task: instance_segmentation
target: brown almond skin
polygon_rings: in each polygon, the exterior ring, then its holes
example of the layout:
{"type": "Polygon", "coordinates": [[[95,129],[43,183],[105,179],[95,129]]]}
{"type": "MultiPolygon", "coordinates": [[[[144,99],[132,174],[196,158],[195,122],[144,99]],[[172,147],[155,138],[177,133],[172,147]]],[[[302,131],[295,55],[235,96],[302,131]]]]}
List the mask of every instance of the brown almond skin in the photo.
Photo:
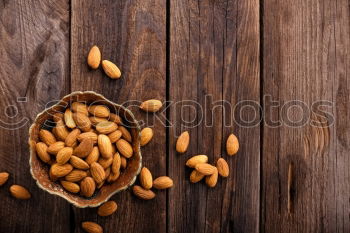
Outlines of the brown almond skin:
{"type": "Polygon", "coordinates": [[[218,178],[218,173],[217,168],[214,173],[211,175],[207,176],[205,180],[207,185],[212,188],[216,186],[218,178]]]}
{"type": "Polygon", "coordinates": [[[25,200],[30,199],[31,197],[31,195],[27,189],[22,186],[18,185],[12,185],[10,188],[10,192],[12,196],[18,199],[25,200]]]}
{"type": "Polygon", "coordinates": [[[125,169],[127,166],[127,159],[125,157],[121,156],[121,168],[125,169]]]}
{"type": "Polygon", "coordinates": [[[65,147],[65,143],[62,141],[58,141],[52,144],[47,148],[47,152],[51,154],[56,155],[59,151],[65,147]]]}
{"type": "Polygon", "coordinates": [[[73,148],[69,147],[65,147],[61,149],[57,154],[56,159],[57,163],[61,165],[67,163],[70,159],[72,155],[73,151],[73,148]]]}
{"type": "Polygon", "coordinates": [[[239,144],[238,139],[234,134],[230,134],[227,140],[226,145],[226,150],[228,155],[231,156],[235,155],[238,152],[239,148],[239,144]]]}
{"type": "Polygon", "coordinates": [[[70,173],[65,176],[65,180],[71,182],[77,182],[85,178],[86,176],[87,178],[87,172],[82,170],[76,169],[75,169],[70,172],[70,173]]]}
{"type": "Polygon", "coordinates": [[[71,105],[71,110],[75,113],[81,113],[87,116],[88,116],[88,109],[86,104],[78,102],[73,102],[71,105]]]}
{"type": "Polygon", "coordinates": [[[158,100],[154,99],[149,99],[151,100],[144,101],[140,106],[141,109],[147,112],[154,112],[152,113],[159,111],[162,106],[162,102],[158,100]]]}
{"type": "Polygon", "coordinates": [[[105,121],[98,123],[96,126],[96,130],[101,134],[109,134],[117,130],[118,129],[118,125],[116,123],[109,121],[105,121]]]}
{"type": "Polygon", "coordinates": [[[83,222],[82,224],[82,228],[88,233],[103,233],[103,228],[98,224],[94,222],[90,222],[86,221],[88,222],[83,222]]]}
{"type": "Polygon", "coordinates": [[[87,157],[86,156],[85,162],[89,164],[90,166],[93,162],[97,162],[100,156],[100,154],[99,150],[97,146],[96,145],[87,157]]]}
{"type": "Polygon", "coordinates": [[[85,170],[89,169],[89,167],[90,167],[88,163],[82,159],[76,156],[71,156],[70,161],[70,162],[72,165],[74,167],[78,169],[85,170]]]}
{"type": "Polygon", "coordinates": [[[186,165],[187,166],[193,168],[198,164],[201,163],[207,163],[208,161],[208,157],[205,155],[198,155],[194,156],[187,160],[186,165]]]}
{"type": "Polygon", "coordinates": [[[153,180],[152,175],[148,168],[144,167],[141,170],[139,178],[140,180],[140,182],[143,188],[149,190],[147,189],[151,189],[153,184],[153,180]]]}
{"type": "Polygon", "coordinates": [[[190,177],[190,181],[193,183],[196,183],[202,180],[202,179],[206,176],[202,174],[196,170],[193,170],[191,173],[190,177]]]}
{"type": "Polygon", "coordinates": [[[171,188],[173,185],[173,180],[170,178],[166,176],[162,176],[157,178],[153,181],[153,187],[157,189],[164,189],[171,188]]]}
{"type": "Polygon", "coordinates": [[[99,216],[105,216],[103,217],[111,215],[117,210],[117,203],[114,201],[109,201],[105,203],[99,207],[97,212],[99,216]]]}
{"type": "Polygon", "coordinates": [[[117,130],[109,134],[108,133],[108,137],[110,138],[111,143],[114,143],[120,139],[122,135],[122,132],[119,130],[117,130]]]}
{"type": "Polygon", "coordinates": [[[190,137],[188,131],[186,131],[182,133],[181,134],[177,140],[176,145],[176,151],[179,153],[185,153],[187,150],[189,145],[190,139],[190,137]]]}
{"type": "Polygon", "coordinates": [[[142,129],[140,135],[141,133],[140,144],[142,146],[144,146],[150,142],[153,137],[153,130],[151,128],[147,127],[147,128],[142,129]]]}
{"type": "Polygon", "coordinates": [[[95,45],[90,49],[90,50],[88,54],[87,61],[88,65],[93,69],[97,69],[99,67],[101,60],[101,53],[99,48],[95,45]]]}
{"type": "Polygon", "coordinates": [[[80,112],[73,114],[73,118],[78,128],[85,132],[87,132],[91,130],[91,126],[92,124],[88,116],[83,113],[78,113],[80,112]]]}
{"type": "Polygon", "coordinates": [[[154,198],[155,197],[155,193],[153,191],[144,189],[141,186],[135,185],[133,187],[133,193],[138,197],[144,200],[150,200],[154,198]]]}
{"type": "Polygon", "coordinates": [[[72,193],[78,193],[80,190],[80,186],[77,184],[76,183],[62,180],[60,182],[64,189],[72,193]]]}
{"type": "Polygon", "coordinates": [[[6,183],[9,177],[9,173],[5,172],[1,172],[0,175],[0,186],[1,186],[6,183]]]}
{"type": "Polygon", "coordinates": [[[96,185],[94,179],[91,177],[86,177],[81,181],[80,186],[80,191],[81,195],[85,196],[86,197],[90,197],[94,194],[96,187],[96,185]]]}
{"type": "Polygon", "coordinates": [[[114,122],[119,125],[123,124],[122,123],[122,120],[120,116],[116,114],[112,113],[110,113],[110,117],[109,115],[110,120],[114,122]]]}
{"type": "Polygon", "coordinates": [[[98,136],[96,133],[92,132],[84,132],[86,133],[81,133],[77,138],[79,142],[80,140],[80,142],[85,139],[88,138],[92,139],[94,144],[98,143],[97,142],[98,136]]]}
{"type": "Polygon", "coordinates": [[[41,142],[37,142],[39,143],[36,143],[36,152],[38,156],[43,162],[47,163],[49,162],[51,158],[49,154],[47,152],[48,147],[45,143],[41,142]]]}
{"type": "Polygon", "coordinates": [[[92,124],[92,125],[96,126],[98,124],[102,122],[105,122],[109,120],[107,118],[103,118],[94,116],[90,116],[89,118],[92,124]]]}
{"type": "Polygon", "coordinates": [[[123,126],[119,126],[118,129],[119,130],[122,132],[122,139],[123,137],[126,141],[131,142],[132,142],[132,137],[128,129],[123,126]]]}
{"type": "Polygon", "coordinates": [[[73,114],[71,110],[69,108],[65,110],[64,117],[64,121],[67,127],[72,129],[76,127],[76,126],[75,122],[73,118],[73,114]]]}
{"type": "Polygon", "coordinates": [[[88,110],[91,115],[102,118],[108,118],[110,114],[110,111],[108,107],[103,105],[93,105],[89,106],[88,110]]]}
{"type": "Polygon", "coordinates": [[[65,145],[68,147],[72,147],[76,144],[77,140],[77,138],[81,132],[79,129],[73,129],[68,135],[65,140],[65,145]]]}
{"type": "Polygon", "coordinates": [[[212,175],[217,169],[216,167],[206,163],[199,163],[201,164],[197,164],[195,167],[196,170],[204,175],[212,175]]]}
{"type": "Polygon", "coordinates": [[[103,182],[106,177],[105,171],[104,169],[99,163],[95,162],[93,163],[92,163],[90,167],[90,171],[92,176],[96,182],[96,183],[100,184],[99,183],[103,182]]]}
{"type": "Polygon", "coordinates": [[[121,162],[121,158],[119,153],[117,153],[119,152],[115,153],[113,157],[113,161],[111,167],[113,173],[118,173],[120,170],[121,162]]]}
{"type": "Polygon", "coordinates": [[[53,133],[56,137],[58,139],[62,141],[65,141],[66,137],[68,136],[69,132],[64,122],[62,121],[64,120],[60,120],[56,122],[56,126],[54,127],[52,131],[53,133]]]}
{"type": "Polygon", "coordinates": [[[113,157],[111,157],[106,159],[101,157],[100,159],[99,157],[98,163],[105,169],[106,169],[112,165],[113,161],[113,157]]]}
{"type": "Polygon", "coordinates": [[[93,140],[89,138],[85,138],[74,150],[73,153],[74,155],[80,158],[84,158],[88,156],[91,152],[93,149],[93,140]]]}
{"type": "Polygon", "coordinates": [[[49,146],[57,141],[55,137],[50,131],[43,129],[42,128],[39,132],[39,136],[41,141],[43,142],[48,146],[49,146]]]}
{"type": "Polygon", "coordinates": [[[101,134],[98,137],[98,146],[101,156],[105,158],[109,158],[113,156],[113,151],[112,144],[108,136],[101,134]]]}
{"type": "Polygon", "coordinates": [[[111,172],[109,176],[107,178],[107,182],[111,183],[115,181],[119,178],[120,174],[120,171],[119,171],[116,173],[111,172]]]}
{"type": "Polygon", "coordinates": [[[218,170],[218,174],[219,172],[220,176],[224,177],[228,177],[229,175],[229,168],[228,164],[225,159],[221,158],[219,158],[216,165],[216,166],[218,170]]]}
{"type": "Polygon", "coordinates": [[[102,63],[102,65],[103,69],[107,76],[113,79],[117,79],[121,77],[121,72],[119,68],[113,63],[107,60],[103,60],[102,63]]]}
{"type": "Polygon", "coordinates": [[[132,157],[133,153],[133,150],[131,145],[127,141],[123,139],[119,139],[116,143],[116,146],[119,152],[120,153],[127,158],[128,158],[132,157]]]}
{"type": "Polygon", "coordinates": [[[52,176],[57,178],[66,176],[67,175],[73,170],[73,166],[71,164],[67,163],[63,165],[60,165],[56,163],[57,164],[53,164],[50,169],[50,174],[51,172],[52,176]]]}

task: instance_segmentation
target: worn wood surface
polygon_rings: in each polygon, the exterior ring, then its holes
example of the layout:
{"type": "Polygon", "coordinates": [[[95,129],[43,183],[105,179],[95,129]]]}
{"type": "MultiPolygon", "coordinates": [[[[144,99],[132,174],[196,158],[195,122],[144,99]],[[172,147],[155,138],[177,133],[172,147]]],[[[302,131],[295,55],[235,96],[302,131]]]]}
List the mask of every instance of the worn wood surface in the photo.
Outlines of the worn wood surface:
{"type": "Polygon", "coordinates": [[[229,0],[177,1],[147,0],[107,1],[79,0],[40,1],[0,0],[0,108],[0,170],[12,173],[9,181],[0,188],[0,232],[82,232],[81,221],[97,221],[108,232],[296,232],[350,232],[349,209],[349,117],[350,13],[349,0],[286,0],[229,0]],[[175,188],[159,192],[153,201],[140,201],[128,190],[112,197],[118,204],[118,212],[107,218],[98,217],[95,209],[78,209],[59,198],[40,190],[30,176],[28,162],[27,131],[36,114],[68,92],[91,90],[102,94],[116,103],[125,103],[146,126],[153,127],[155,135],[151,143],[142,149],[143,164],[151,170],[155,177],[166,174],[174,179],[175,188]],[[190,169],[184,166],[186,160],[194,154],[207,154],[211,163],[222,157],[228,161],[231,171],[229,178],[219,180],[216,188],[210,189],[203,183],[193,184],[189,182],[190,169]],[[86,56],[90,47],[95,44],[101,48],[103,58],[117,63],[123,72],[120,80],[110,80],[101,69],[93,71],[86,66],[86,56]],[[150,98],[168,101],[167,106],[154,116],[141,112],[133,105],[150,98]],[[27,187],[33,195],[29,201],[17,201],[9,195],[8,188],[15,183],[27,187]],[[235,133],[240,140],[240,151],[235,157],[227,157],[225,150],[225,140],[230,133],[235,133]],[[175,152],[174,146],[179,133],[189,130],[191,140],[188,152],[182,155],[175,152]],[[303,115],[292,103],[309,108],[303,115]],[[319,100],[328,101],[329,106],[312,105],[319,100]],[[292,124],[302,118],[310,120],[304,125],[292,124]]]}

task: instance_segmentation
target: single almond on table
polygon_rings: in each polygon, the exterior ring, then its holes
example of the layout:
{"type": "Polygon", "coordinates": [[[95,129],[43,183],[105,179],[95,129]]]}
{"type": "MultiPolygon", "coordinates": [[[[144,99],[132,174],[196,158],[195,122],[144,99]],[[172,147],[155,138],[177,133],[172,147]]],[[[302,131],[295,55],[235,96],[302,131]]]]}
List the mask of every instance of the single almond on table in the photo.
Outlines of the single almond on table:
{"type": "Polygon", "coordinates": [[[43,129],[42,128],[39,132],[39,136],[41,141],[43,142],[48,146],[49,146],[54,143],[56,142],[56,138],[55,137],[50,131],[43,129]]]}
{"type": "Polygon", "coordinates": [[[1,172],[0,175],[0,186],[2,186],[5,182],[6,184],[6,180],[7,181],[9,177],[9,173],[5,172],[1,172]]]}
{"type": "Polygon", "coordinates": [[[81,132],[80,130],[76,128],[77,129],[73,129],[68,135],[65,140],[65,142],[66,146],[71,147],[72,147],[76,144],[77,140],[77,138],[81,132]]]}
{"type": "Polygon", "coordinates": [[[88,163],[82,159],[76,156],[72,155],[70,159],[70,162],[73,167],[78,169],[85,170],[89,169],[89,167],[90,167],[88,163]]]}
{"type": "Polygon", "coordinates": [[[196,183],[203,179],[203,178],[206,176],[196,170],[193,170],[190,175],[190,180],[192,183],[196,183]]]}
{"type": "Polygon", "coordinates": [[[92,132],[86,132],[79,134],[77,138],[80,142],[85,139],[88,138],[92,139],[94,144],[97,143],[98,135],[96,133],[92,132]]]}
{"type": "Polygon", "coordinates": [[[25,199],[30,199],[31,195],[27,189],[22,186],[18,185],[12,185],[10,188],[10,192],[12,196],[18,199],[27,200],[25,199]]]}
{"type": "Polygon", "coordinates": [[[73,102],[71,105],[71,110],[75,113],[81,113],[87,116],[88,114],[88,109],[86,104],[79,102],[73,102]]]}
{"type": "Polygon", "coordinates": [[[93,149],[93,143],[92,139],[88,138],[82,140],[82,142],[74,149],[73,154],[78,157],[83,158],[87,157],[93,149]]]}
{"type": "Polygon", "coordinates": [[[167,176],[163,176],[156,178],[153,182],[153,187],[157,189],[164,189],[171,188],[173,185],[173,180],[167,176]]]}
{"type": "Polygon", "coordinates": [[[122,133],[122,137],[129,142],[132,142],[132,137],[129,131],[123,126],[119,126],[118,131],[119,129],[122,133]]]}
{"type": "Polygon", "coordinates": [[[198,155],[191,157],[188,161],[187,159],[186,166],[193,168],[198,164],[201,163],[207,163],[208,161],[208,157],[205,155],[198,155]]]}
{"type": "Polygon", "coordinates": [[[65,176],[65,180],[71,182],[76,182],[80,181],[86,177],[87,177],[87,172],[82,170],[76,169],[75,169],[70,172],[70,173],[65,176]]]}
{"type": "Polygon", "coordinates": [[[109,201],[105,203],[99,207],[97,213],[99,214],[97,215],[104,216],[108,216],[114,213],[117,209],[117,203],[114,201],[109,201]]]}
{"type": "Polygon", "coordinates": [[[82,113],[77,112],[79,113],[73,113],[73,118],[78,128],[80,128],[82,131],[87,132],[91,130],[91,125],[92,125],[90,120],[88,116],[82,113]]]}
{"type": "Polygon", "coordinates": [[[134,185],[133,188],[133,193],[138,197],[145,200],[150,200],[154,198],[155,197],[155,193],[153,191],[149,190],[147,190],[141,187],[142,186],[134,185]]]}
{"type": "Polygon", "coordinates": [[[51,154],[56,155],[59,151],[65,147],[65,143],[61,141],[58,141],[52,144],[47,148],[47,152],[51,154]]]}
{"type": "Polygon", "coordinates": [[[71,164],[67,163],[63,165],[60,165],[56,163],[51,166],[50,171],[54,177],[58,177],[57,178],[66,176],[67,175],[73,170],[73,166],[71,164]]]}
{"type": "Polygon", "coordinates": [[[234,134],[230,134],[227,140],[226,145],[227,154],[231,156],[237,153],[239,149],[239,143],[237,138],[234,134]]]}
{"type": "Polygon", "coordinates": [[[103,157],[99,158],[98,163],[105,169],[106,169],[112,165],[113,161],[113,157],[107,158],[101,158],[103,157]]]}
{"type": "Polygon", "coordinates": [[[117,148],[119,152],[120,153],[127,158],[128,158],[132,157],[133,153],[133,150],[131,145],[127,141],[123,139],[119,139],[116,143],[117,148]]]}
{"type": "Polygon", "coordinates": [[[201,164],[197,164],[195,167],[196,170],[204,175],[212,175],[216,170],[217,172],[217,168],[216,167],[206,163],[199,163],[201,164]]]}
{"type": "Polygon", "coordinates": [[[228,177],[229,175],[229,167],[225,159],[221,158],[219,158],[217,162],[216,166],[218,170],[218,173],[223,177],[228,177]]]}
{"type": "Polygon", "coordinates": [[[140,173],[139,179],[141,184],[144,189],[151,189],[153,184],[153,180],[152,175],[148,168],[144,167],[143,167],[140,173]]]}
{"type": "Polygon", "coordinates": [[[117,153],[119,152],[115,153],[113,157],[113,161],[111,166],[112,172],[116,174],[117,173],[120,171],[121,162],[121,158],[119,153],[117,153]]]}
{"type": "Polygon", "coordinates": [[[72,129],[76,127],[76,126],[75,122],[73,118],[73,114],[71,110],[69,108],[65,110],[64,116],[64,120],[67,127],[72,129]]]}
{"type": "Polygon", "coordinates": [[[95,116],[97,117],[104,118],[108,118],[110,114],[110,111],[108,107],[103,105],[92,105],[88,107],[88,110],[90,114],[95,116]]]}
{"type": "Polygon", "coordinates": [[[151,100],[143,101],[145,102],[141,103],[140,108],[145,111],[148,112],[155,112],[159,111],[159,110],[162,106],[162,102],[158,100],[154,99],[149,99],[151,100]]]}
{"type": "Polygon", "coordinates": [[[93,163],[92,163],[90,167],[90,171],[92,176],[96,182],[96,183],[100,183],[103,182],[106,177],[105,175],[105,171],[104,169],[99,163],[95,162],[93,163]]]}
{"type": "Polygon", "coordinates": [[[147,127],[147,128],[142,129],[140,135],[141,133],[140,141],[140,145],[143,146],[149,143],[153,136],[153,130],[151,128],[147,127]]]}
{"type": "Polygon", "coordinates": [[[207,176],[205,180],[207,185],[212,188],[216,186],[218,178],[218,171],[216,168],[215,171],[212,175],[207,176]]]}
{"type": "Polygon", "coordinates": [[[72,155],[73,151],[73,148],[69,147],[65,147],[61,149],[57,154],[56,159],[57,163],[61,165],[67,163],[70,159],[72,155]]]}
{"type": "Polygon", "coordinates": [[[60,182],[64,189],[72,193],[78,193],[80,190],[80,186],[77,184],[76,183],[62,180],[60,182]]]}
{"type": "Polygon", "coordinates": [[[103,228],[98,224],[94,222],[86,221],[87,222],[82,222],[82,227],[84,230],[85,231],[89,233],[103,233],[103,228]]]}
{"type": "Polygon", "coordinates": [[[97,146],[96,145],[87,157],[86,156],[85,162],[90,165],[94,162],[97,162],[100,156],[100,154],[99,150],[97,146]]]}
{"type": "Polygon", "coordinates": [[[190,132],[186,131],[182,133],[181,134],[177,140],[176,145],[176,151],[179,153],[185,153],[187,150],[189,145],[190,139],[189,133],[190,132]]]}
{"type": "Polygon", "coordinates": [[[47,151],[48,147],[45,143],[41,142],[37,142],[39,143],[36,143],[36,151],[38,156],[43,162],[47,163],[49,162],[51,158],[47,151]]]}
{"type": "Polygon", "coordinates": [[[91,197],[95,191],[96,187],[96,185],[94,179],[91,177],[86,177],[81,181],[80,186],[80,192],[83,196],[87,197],[91,197]]]}
{"type": "Polygon", "coordinates": [[[122,134],[123,133],[119,130],[117,130],[109,134],[108,133],[108,137],[110,138],[111,143],[114,143],[121,138],[122,134]]]}
{"type": "Polygon", "coordinates": [[[113,149],[112,144],[108,136],[104,135],[105,134],[100,134],[98,137],[98,146],[101,156],[105,158],[109,158],[113,156],[113,149]]]}
{"type": "Polygon", "coordinates": [[[113,132],[117,130],[118,129],[118,125],[116,123],[108,121],[104,121],[99,123],[96,125],[96,130],[101,134],[108,134],[113,132]]]}
{"type": "Polygon", "coordinates": [[[120,116],[116,114],[112,113],[111,112],[109,116],[110,120],[111,121],[112,121],[119,125],[122,124],[122,120],[120,116]]]}
{"type": "Polygon", "coordinates": [[[97,69],[99,67],[101,60],[101,53],[99,48],[95,45],[90,49],[90,50],[88,54],[87,61],[88,65],[93,69],[97,69]]]}
{"type": "Polygon", "coordinates": [[[108,76],[113,79],[117,79],[121,77],[121,72],[119,68],[113,63],[112,62],[107,60],[103,60],[102,63],[102,65],[103,69],[107,76],[108,76]]]}

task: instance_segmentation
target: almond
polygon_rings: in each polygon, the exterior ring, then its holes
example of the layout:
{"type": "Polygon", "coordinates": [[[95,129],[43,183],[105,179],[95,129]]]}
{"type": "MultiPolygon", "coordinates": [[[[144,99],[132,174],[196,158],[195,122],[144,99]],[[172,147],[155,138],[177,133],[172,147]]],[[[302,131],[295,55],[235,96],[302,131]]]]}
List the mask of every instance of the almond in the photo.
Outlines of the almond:
{"type": "Polygon", "coordinates": [[[102,157],[107,158],[109,158],[113,156],[113,151],[112,144],[108,136],[101,134],[98,137],[98,147],[102,157]]]}
{"type": "Polygon", "coordinates": [[[10,188],[10,192],[12,196],[18,199],[27,200],[25,199],[30,199],[31,195],[27,189],[19,185],[12,185],[10,188]]]}
{"type": "Polygon", "coordinates": [[[39,132],[39,136],[41,141],[43,142],[48,146],[49,146],[54,143],[56,142],[56,138],[55,137],[50,131],[43,129],[42,128],[39,132]]]}
{"type": "Polygon", "coordinates": [[[98,224],[94,222],[91,222],[87,221],[82,223],[82,227],[86,232],[91,233],[103,233],[103,228],[98,224]]]}
{"type": "Polygon", "coordinates": [[[108,119],[106,118],[104,118],[93,116],[88,118],[90,119],[90,120],[93,125],[97,125],[98,123],[108,121],[108,119]]]}
{"type": "Polygon", "coordinates": [[[144,101],[140,106],[141,109],[147,112],[155,112],[159,111],[159,110],[162,106],[162,102],[158,100],[154,99],[149,99],[151,100],[144,101]]]}
{"type": "Polygon", "coordinates": [[[64,123],[63,120],[59,120],[61,121],[56,122],[56,126],[52,130],[57,139],[62,140],[60,141],[65,141],[66,137],[68,136],[69,132],[64,123]]]}
{"type": "Polygon", "coordinates": [[[111,172],[109,176],[108,175],[107,180],[110,184],[111,183],[115,181],[119,178],[120,174],[119,170],[117,173],[115,173],[111,172]]]}
{"type": "Polygon", "coordinates": [[[79,129],[75,129],[71,131],[66,138],[65,141],[66,146],[71,147],[72,147],[76,144],[77,140],[77,138],[81,132],[79,129]]]}
{"type": "Polygon", "coordinates": [[[83,196],[87,197],[91,197],[94,193],[96,188],[96,185],[94,179],[90,177],[86,177],[81,181],[80,186],[80,192],[83,196]]]}
{"type": "Polygon", "coordinates": [[[141,134],[140,142],[141,146],[143,146],[149,143],[150,139],[151,140],[153,136],[153,131],[152,129],[147,127],[147,128],[142,129],[141,134]]]}
{"type": "Polygon", "coordinates": [[[190,177],[190,181],[193,183],[196,183],[203,179],[203,178],[206,176],[202,174],[196,170],[193,170],[191,173],[190,177]]]}
{"type": "Polygon", "coordinates": [[[58,112],[59,113],[55,113],[53,116],[54,123],[55,121],[57,123],[59,121],[60,121],[64,119],[64,115],[62,113],[58,112]]]}
{"type": "Polygon", "coordinates": [[[117,209],[117,203],[114,201],[109,201],[105,203],[99,207],[97,213],[99,214],[97,215],[104,216],[108,216],[114,213],[117,209]]]}
{"type": "Polygon", "coordinates": [[[93,143],[92,139],[88,138],[82,140],[82,142],[74,149],[73,154],[78,157],[83,158],[87,157],[93,149],[93,143]]]}
{"type": "Polygon", "coordinates": [[[80,190],[80,186],[77,184],[72,182],[61,180],[60,182],[64,189],[72,193],[78,193],[80,190]]]}
{"type": "Polygon", "coordinates": [[[9,177],[9,173],[5,172],[1,172],[0,175],[0,186],[2,186],[5,182],[6,184],[6,180],[7,181],[9,177]]]}
{"type": "Polygon", "coordinates": [[[110,114],[110,111],[108,107],[103,105],[93,105],[89,106],[88,110],[90,114],[95,116],[97,117],[104,118],[108,118],[110,114]]]}
{"type": "Polygon", "coordinates": [[[155,193],[153,191],[144,189],[141,186],[135,185],[133,187],[133,193],[138,197],[145,200],[149,200],[154,198],[155,197],[155,193]]]}
{"type": "Polygon", "coordinates": [[[86,176],[87,178],[87,172],[82,170],[75,169],[70,172],[70,173],[65,176],[65,180],[68,181],[73,182],[77,182],[85,178],[86,176]]]}
{"type": "Polygon", "coordinates": [[[166,176],[162,176],[157,178],[153,181],[153,187],[157,189],[164,189],[171,188],[173,185],[173,180],[170,178],[166,176]]]}
{"type": "Polygon", "coordinates": [[[207,163],[208,161],[208,157],[205,155],[199,155],[191,157],[188,161],[187,159],[186,166],[193,168],[198,164],[201,163],[207,163]]]}
{"type": "Polygon", "coordinates": [[[65,147],[65,143],[61,141],[58,141],[52,144],[47,148],[47,152],[51,154],[56,155],[59,151],[65,147]]]}
{"type": "Polygon", "coordinates": [[[73,102],[71,105],[71,110],[75,113],[81,113],[87,116],[88,114],[88,109],[86,105],[86,104],[78,102],[73,102]]]}
{"type": "Polygon", "coordinates": [[[124,170],[127,166],[127,159],[125,157],[121,157],[121,166],[124,170]]]}
{"type": "Polygon", "coordinates": [[[63,165],[60,165],[56,163],[51,166],[50,171],[54,177],[58,177],[57,178],[66,176],[68,174],[73,170],[73,168],[71,164],[67,163],[63,165]]]}
{"type": "Polygon", "coordinates": [[[111,167],[109,167],[105,169],[105,176],[106,178],[110,175],[111,171],[111,167]]]}
{"type": "Polygon", "coordinates": [[[201,164],[197,164],[195,167],[196,170],[204,175],[212,175],[216,170],[217,172],[217,168],[216,167],[206,163],[199,163],[201,164]]]}
{"type": "Polygon", "coordinates": [[[234,134],[230,134],[227,140],[226,145],[227,154],[231,156],[237,153],[239,148],[239,143],[237,138],[234,134]]]}
{"type": "Polygon", "coordinates": [[[97,162],[99,158],[100,155],[98,147],[95,146],[88,156],[86,157],[85,162],[89,164],[90,166],[93,162],[97,162]]]}
{"type": "Polygon", "coordinates": [[[82,133],[77,137],[78,141],[81,141],[87,138],[88,138],[92,139],[94,144],[97,143],[98,135],[96,133],[92,132],[84,132],[86,133],[82,133]]]}
{"type": "Polygon", "coordinates": [[[117,148],[120,153],[127,158],[128,158],[132,157],[133,153],[133,151],[132,147],[127,141],[123,139],[119,139],[116,143],[117,148]]]}
{"type": "Polygon", "coordinates": [[[98,163],[105,169],[106,169],[112,165],[113,161],[113,157],[111,157],[106,159],[104,158],[99,158],[98,163]]]}
{"type": "Polygon", "coordinates": [[[119,126],[118,131],[119,129],[122,133],[122,137],[129,142],[132,142],[132,137],[129,131],[123,126],[119,126]]]}
{"type": "Polygon", "coordinates": [[[182,133],[181,134],[177,140],[176,145],[176,151],[179,153],[185,153],[187,150],[189,145],[190,139],[190,137],[188,131],[186,131],[182,133]]]}
{"type": "Polygon", "coordinates": [[[78,157],[73,155],[72,157],[71,155],[70,161],[71,165],[75,168],[83,170],[86,170],[90,168],[88,167],[90,167],[88,163],[82,159],[78,157]]]}
{"type": "Polygon", "coordinates": [[[108,134],[113,132],[117,130],[118,126],[116,123],[108,121],[103,121],[105,122],[101,122],[96,125],[96,130],[101,134],[108,134]]]}
{"type": "Polygon", "coordinates": [[[115,173],[115,174],[119,172],[120,170],[121,162],[121,158],[119,154],[120,153],[115,153],[113,157],[113,160],[111,168],[113,173],[115,173]]]}
{"type": "Polygon", "coordinates": [[[141,184],[144,189],[151,189],[153,184],[153,180],[152,175],[148,168],[144,167],[143,167],[140,173],[139,179],[141,184]]]}
{"type": "Polygon", "coordinates": [[[122,132],[119,130],[117,130],[113,132],[109,134],[108,135],[109,139],[110,138],[111,143],[115,143],[118,139],[119,140],[122,135],[122,132]]]}
{"type": "Polygon", "coordinates": [[[73,114],[71,110],[70,109],[66,109],[64,115],[64,120],[67,127],[72,129],[76,127],[76,126],[75,122],[73,118],[73,114]]]}
{"type": "Polygon", "coordinates": [[[82,131],[87,132],[91,130],[91,122],[88,116],[82,113],[74,113],[73,116],[73,118],[78,128],[80,128],[82,131]]]}
{"type": "Polygon", "coordinates": [[[217,162],[216,166],[218,170],[218,173],[223,177],[228,177],[229,175],[229,167],[225,159],[221,158],[219,158],[217,162]]]}
{"type": "Polygon", "coordinates": [[[111,112],[109,116],[110,120],[119,125],[122,124],[122,120],[120,116],[116,114],[112,113],[111,112]]]}
{"type": "Polygon", "coordinates": [[[92,176],[96,182],[96,183],[100,183],[103,182],[106,177],[105,176],[105,171],[104,169],[99,163],[95,162],[93,163],[92,163],[90,167],[90,171],[92,176]]]}
{"type": "Polygon", "coordinates": [[[49,162],[51,158],[47,151],[48,147],[45,143],[41,142],[37,142],[39,143],[36,143],[36,151],[38,156],[43,162],[47,163],[49,162]]]}
{"type": "Polygon", "coordinates": [[[87,61],[88,65],[93,69],[97,69],[99,67],[101,60],[101,53],[99,48],[95,45],[90,49],[90,50],[88,54],[87,61]]]}
{"type": "Polygon", "coordinates": [[[56,159],[57,163],[61,165],[67,163],[70,159],[72,155],[73,151],[73,148],[69,147],[64,147],[64,148],[60,150],[57,154],[56,159]]]}
{"type": "Polygon", "coordinates": [[[103,69],[107,76],[108,76],[113,79],[117,79],[121,77],[121,72],[119,68],[113,63],[107,60],[103,60],[102,63],[102,65],[103,69]]]}
{"type": "Polygon", "coordinates": [[[212,175],[208,176],[207,176],[205,180],[207,185],[212,188],[216,186],[218,178],[218,171],[216,168],[215,171],[212,175]]]}

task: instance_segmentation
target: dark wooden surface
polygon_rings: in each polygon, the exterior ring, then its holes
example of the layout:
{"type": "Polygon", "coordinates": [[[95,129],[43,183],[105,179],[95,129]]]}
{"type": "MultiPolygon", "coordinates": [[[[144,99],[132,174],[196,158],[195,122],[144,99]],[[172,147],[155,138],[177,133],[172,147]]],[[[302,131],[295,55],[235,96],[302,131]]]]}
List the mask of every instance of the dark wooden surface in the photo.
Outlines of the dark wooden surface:
{"type": "MultiPolygon", "coordinates": [[[[77,0],[40,1],[0,0],[0,108],[0,171],[8,171],[11,175],[9,181],[0,188],[0,232],[82,232],[80,222],[88,220],[99,222],[107,232],[350,232],[349,210],[350,206],[349,154],[350,144],[349,102],[350,98],[349,70],[350,64],[350,4],[348,0],[250,0],[228,0],[178,1],[147,0],[107,1],[77,0]],[[27,141],[29,126],[38,112],[42,111],[48,103],[76,90],[93,90],[118,103],[133,100],[129,105],[151,98],[169,101],[169,107],[158,113],[156,119],[148,119],[148,125],[154,128],[155,135],[151,143],[142,149],[143,162],[155,176],[168,175],[174,179],[175,187],[167,191],[159,191],[153,201],[140,201],[128,190],[111,198],[118,203],[118,212],[107,218],[98,217],[95,209],[80,209],[73,207],[62,199],[48,194],[37,187],[29,172],[27,141]],[[207,154],[211,163],[220,157],[226,158],[232,171],[228,179],[219,179],[218,186],[211,190],[204,184],[190,184],[189,178],[190,171],[183,164],[193,154],[207,154]],[[312,121],[330,127],[322,128],[313,127],[310,123],[300,127],[292,127],[285,124],[286,116],[296,120],[301,115],[296,107],[287,112],[282,105],[291,100],[303,101],[308,107],[320,100],[330,101],[332,106],[314,110],[310,117],[312,121]],[[103,58],[114,61],[122,69],[122,79],[109,80],[101,70],[91,71],[86,64],[86,56],[90,47],[96,43],[101,49],[103,58]],[[188,130],[192,138],[187,154],[180,155],[174,151],[175,140],[183,130],[188,130]],[[7,190],[14,183],[25,185],[33,195],[29,201],[14,200],[7,190]],[[240,152],[234,157],[228,157],[225,152],[225,140],[232,131],[240,140],[240,152]],[[262,106],[262,111],[255,105],[255,112],[250,109],[231,108],[245,99],[262,106]],[[261,118],[266,122],[252,127],[244,127],[244,121],[261,118]],[[271,121],[284,121],[281,126],[271,128],[271,121]],[[281,105],[274,107],[274,102],[264,100],[270,98],[281,105]],[[225,108],[217,107],[221,103],[225,108]]],[[[148,115],[131,106],[139,120],[146,121],[148,115]]]]}

